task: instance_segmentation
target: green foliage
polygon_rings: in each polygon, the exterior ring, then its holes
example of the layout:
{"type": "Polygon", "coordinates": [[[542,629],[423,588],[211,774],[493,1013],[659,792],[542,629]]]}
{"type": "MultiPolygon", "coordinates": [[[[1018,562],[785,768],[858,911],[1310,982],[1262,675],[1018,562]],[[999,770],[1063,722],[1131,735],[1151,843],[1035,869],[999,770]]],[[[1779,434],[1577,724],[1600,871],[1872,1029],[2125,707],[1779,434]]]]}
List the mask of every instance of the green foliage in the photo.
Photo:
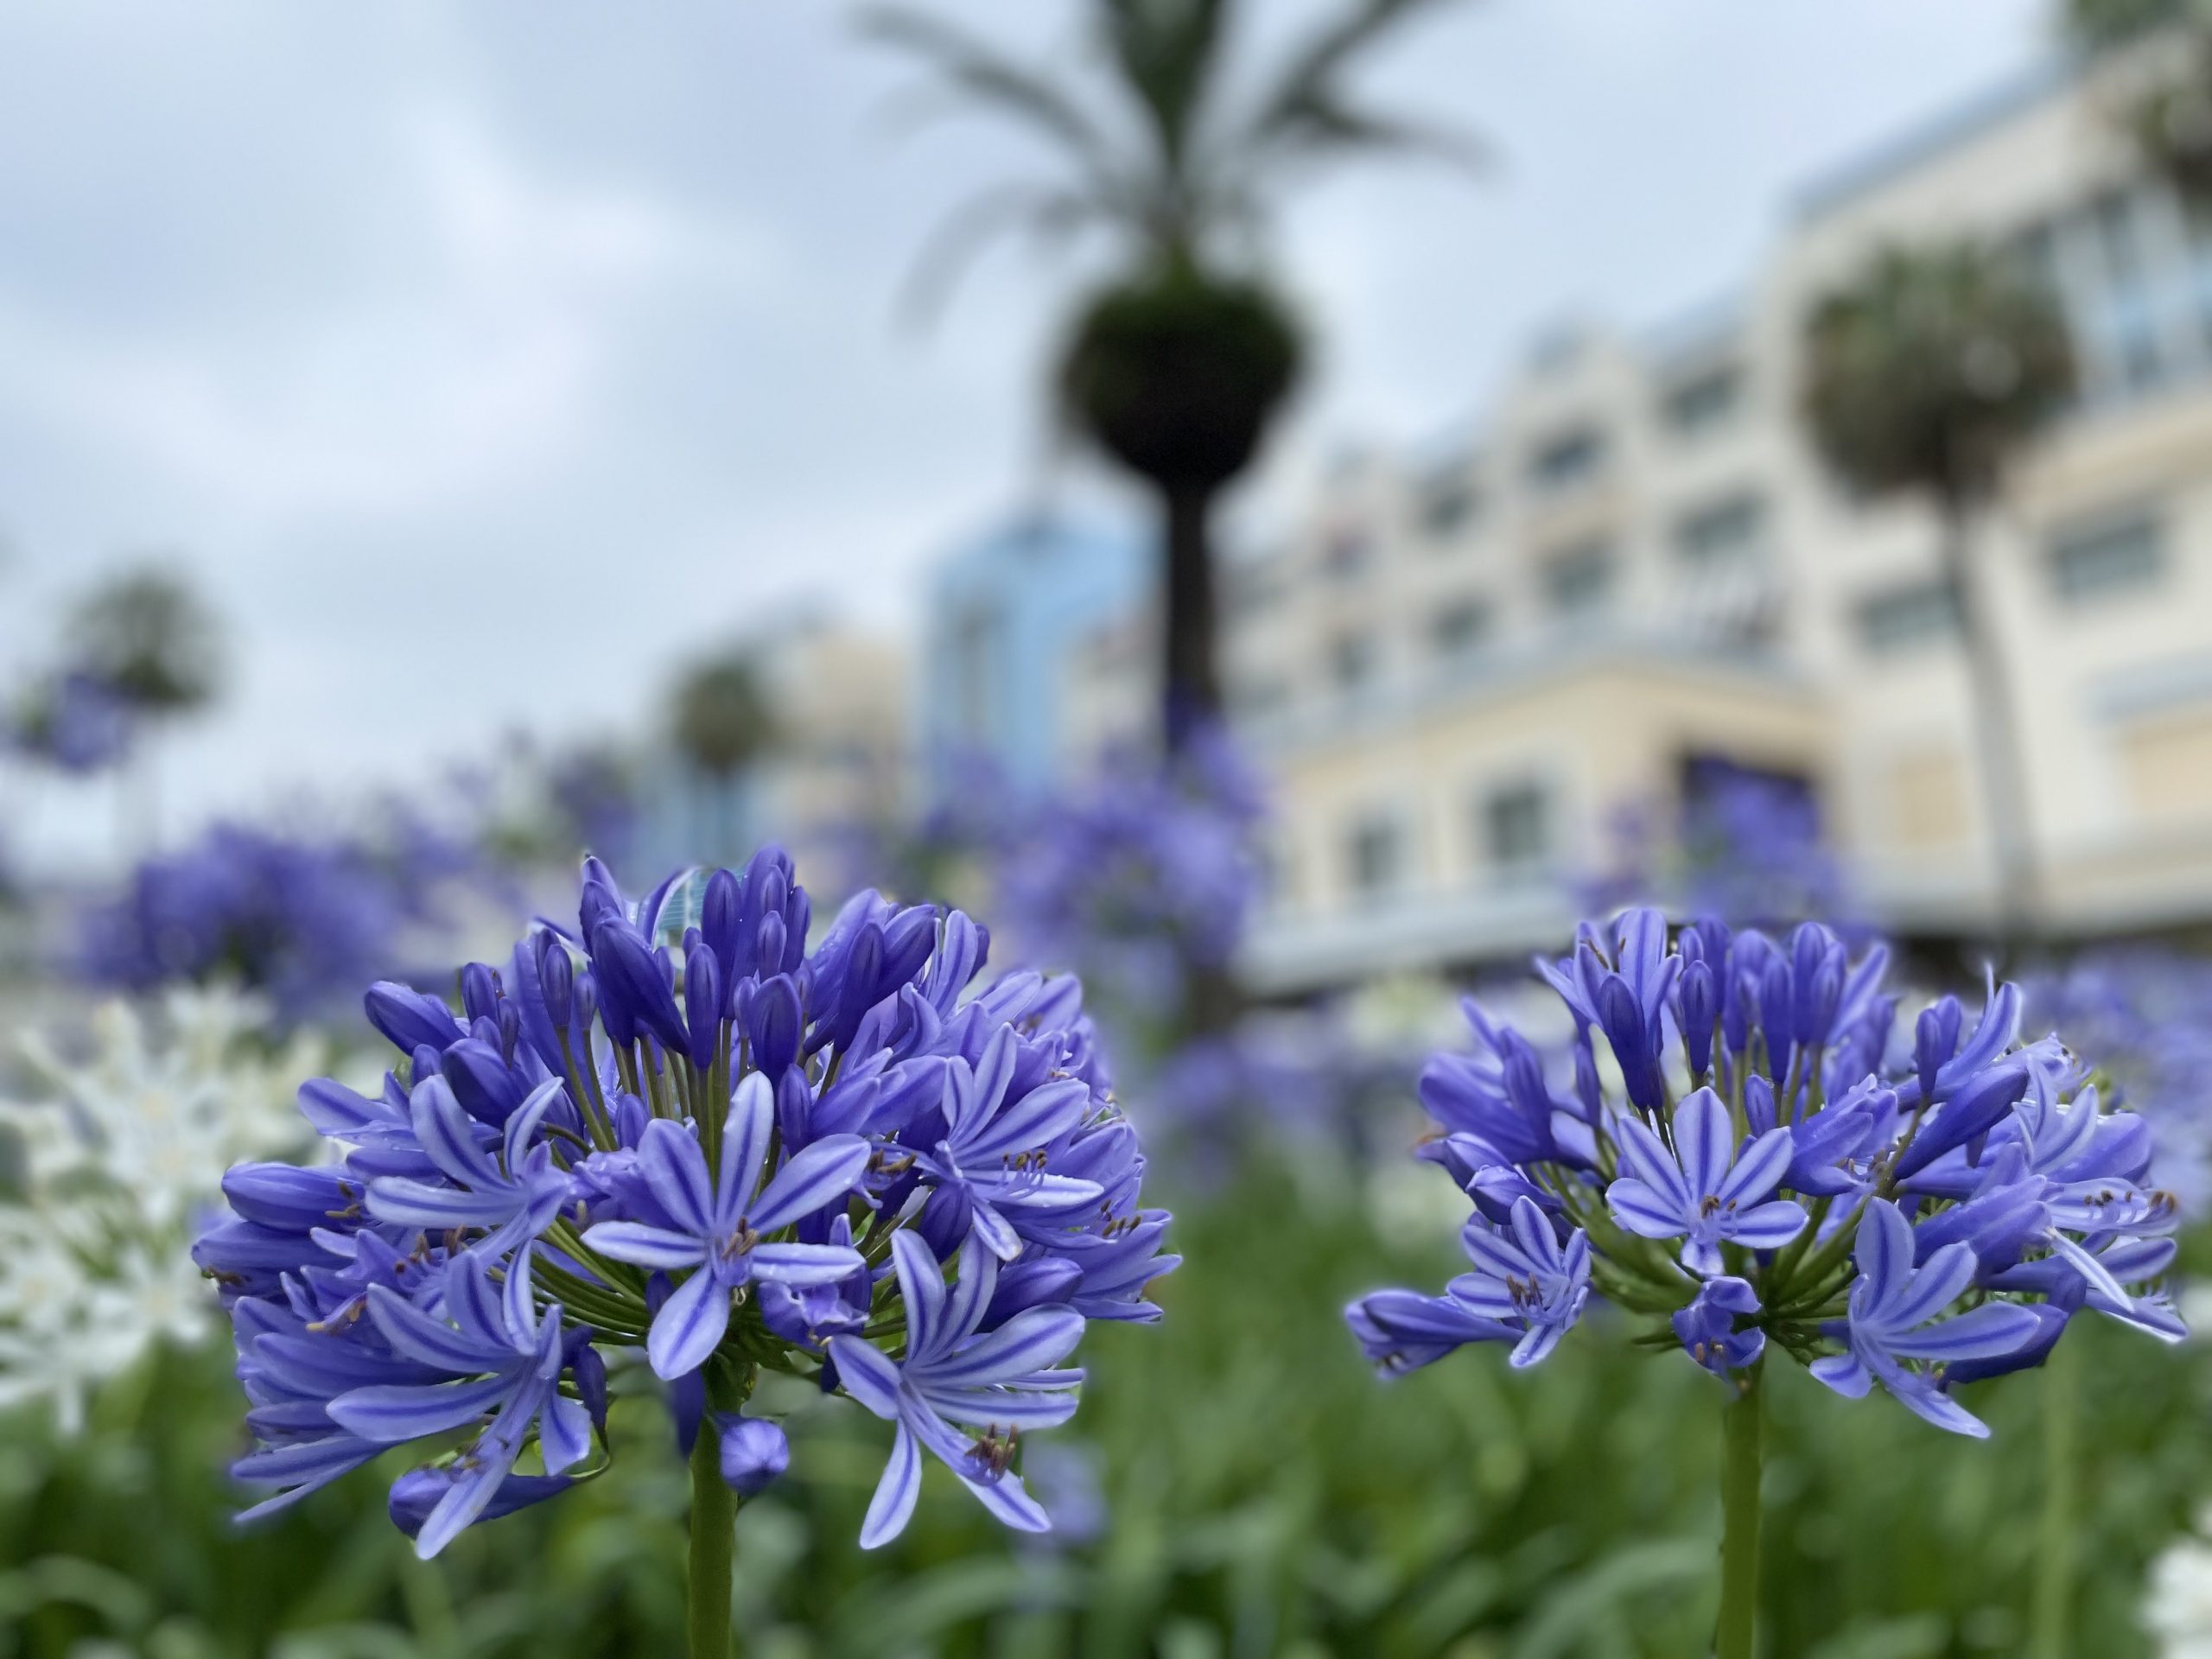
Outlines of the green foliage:
{"type": "Polygon", "coordinates": [[[222,652],[220,629],[216,619],[181,575],[154,567],[120,575],[92,591],[81,601],[68,623],[73,666],[86,672],[143,712],[159,715],[186,712],[209,702],[219,686],[222,652]]]}
{"type": "Polygon", "coordinates": [[[678,749],[701,770],[715,777],[728,777],[771,747],[774,737],[772,709],[756,667],[748,653],[734,652],[696,662],[681,675],[673,693],[671,720],[672,737],[678,749]]]}
{"type": "Polygon", "coordinates": [[[1141,476],[1173,486],[1214,487],[1243,469],[1268,421],[1296,380],[1301,352],[1298,332],[1275,298],[1256,283],[1208,278],[1185,264],[1113,287],[1095,298],[1082,314],[1064,360],[1060,392],[1065,406],[1117,461],[1141,476]]]}
{"type": "Polygon", "coordinates": [[[1853,282],[1821,302],[1808,323],[1803,397],[1805,416],[1818,448],[1844,480],[1865,492],[1923,491],[1953,510],[1978,505],[1995,486],[2005,465],[2071,395],[2075,381],[2074,358],[2063,317],[2050,296],[1993,252],[1963,244],[1884,251],[1853,282]]]}
{"type": "MultiPolygon", "coordinates": [[[[1055,1551],[1009,1539],[940,1470],[931,1470],[916,1523],[892,1550],[862,1554],[853,1541],[887,1443],[883,1424],[779,1378],[756,1408],[791,1414],[794,1477],[740,1514],[736,1616],[742,1651],[759,1659],[938,1655],[1015,1659],[1374,1655],[1382,1659],[1669,1659],[1701,1650],[1711,1628],[1718,1526],[1719,1386],[1678,1357],[1637,1353],[1617,1322],[1594,1319],[1538,1371],[1511,1373],[1497,1351],[1469,1352],[1388,1384],[1369,1376],[1338,1315],[1346,1297],[1384,1281],[1440,1284],[1455,1266],[1449,1225],[1400,1214],[1388,1230],[1427,1240],[1411,1251],[1389,1243],[1337,1169],[1254,1166],[1234,1188],[1186,1204],[1179,1241],[1190,1262],[1160,1287],[1167,1320],[1151,1332],[1096,1327],[1083,1356],[1093,1376],[1075,1427],[1044,1441],[1079,1440],[1096,1454],[1113,1524],[1097,1541],[1055,1551]]],[[[130,1652],[160,1659],[514,1659],[679,1651],[684,1484],[648,1378],[624,1378],[613,1472],[563,1500],[472,1531],[435,1563],[418,1564],[382,1514],[382,1479],[366,1471],[251,1535],[232,1533],[219,1463],[238,1446],[238,1403],[220,1356],[173,1356],[109,1392],[86,1438],[60,1446],[22,1419],[0,1427],[0,1656],[130,1652]]],[[[1848,1403],[1781,1363],[1772,1368],[1764,1619],[1767,1652],[1835,1659],[2015,1655],[2024,1648],[2041,1486],[2038,1376],[1982,1387],[1971,1402],[1996,1430],[1986,1444],[1944,1437],[1880,1397],[1848,1403]]],[[[2148,1653],[2133,1617],[2145,1562],[2212,1489],[2211,1358],[2090,1321],[2080,1360],[2085,1393],[2073,1651],[2119,1659],[2148,1653]]]]}

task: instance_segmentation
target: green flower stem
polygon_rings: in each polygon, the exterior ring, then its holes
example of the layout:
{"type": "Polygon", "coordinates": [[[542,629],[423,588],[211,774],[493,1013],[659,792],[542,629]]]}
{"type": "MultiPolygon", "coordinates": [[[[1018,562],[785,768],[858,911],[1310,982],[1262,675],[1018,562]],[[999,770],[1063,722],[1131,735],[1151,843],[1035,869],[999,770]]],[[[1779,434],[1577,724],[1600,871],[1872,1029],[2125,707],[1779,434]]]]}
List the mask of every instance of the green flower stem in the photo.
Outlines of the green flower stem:
{"type": "Polygon", "coordinates": [[[731,1650],[734,1523],[739,1499],[721,1477],[717,1412],[738,1410],[749,1393],[750,1368],[743,1384],[712,1361],[707,1370],[707,1409],[700,1423],[690,1459],[691,1495],[687,1608],[688,1652],[690,1659],[728,1659],[731,1650]]]}
{"type": "Polygon", "coordinates": [[[1763,1423],[1763,1361],[1748,1370],[1736,1397],[1724,1408],[1723,1527],[1720,1600],[1715,1644],[1716,1659],[1752,1659],[1758,1598],[1763,1423]]]}
{"type": "Polygon", "coordinates": [[[2044,1363],[2041,1400],[2044,1451],[2044,1487],[2031,1621],[2031,1659],[2064,1659],[2070,1648],[2069,1627],[2075,1559],[2076,1457],[2074,1440],[2080,1411],[2081,1365],[2073,1341],[2062,1339],[2044,1363]]]}

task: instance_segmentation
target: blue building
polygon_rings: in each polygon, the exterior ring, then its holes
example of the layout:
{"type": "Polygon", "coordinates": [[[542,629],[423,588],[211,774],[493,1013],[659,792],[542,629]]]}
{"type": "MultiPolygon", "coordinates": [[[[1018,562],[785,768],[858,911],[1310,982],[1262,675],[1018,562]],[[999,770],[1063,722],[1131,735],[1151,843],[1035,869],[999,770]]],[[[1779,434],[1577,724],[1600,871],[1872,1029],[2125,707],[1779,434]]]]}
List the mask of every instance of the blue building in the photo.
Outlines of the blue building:
{"type": "Polygon", "coordinates": [[[930,582],[921,646],[918,747],[927,785],[933,792],[952,785],[963,765],[983,760],[1022,790],[1040,788],[1054,779],[1066,744],[1065,665],[1080,640],[1128,616],[1145,601],[1152,579],[1150,544],[1128,529],[1039,514],[1014,520],[952,552],[939,563],[930,582]]]}

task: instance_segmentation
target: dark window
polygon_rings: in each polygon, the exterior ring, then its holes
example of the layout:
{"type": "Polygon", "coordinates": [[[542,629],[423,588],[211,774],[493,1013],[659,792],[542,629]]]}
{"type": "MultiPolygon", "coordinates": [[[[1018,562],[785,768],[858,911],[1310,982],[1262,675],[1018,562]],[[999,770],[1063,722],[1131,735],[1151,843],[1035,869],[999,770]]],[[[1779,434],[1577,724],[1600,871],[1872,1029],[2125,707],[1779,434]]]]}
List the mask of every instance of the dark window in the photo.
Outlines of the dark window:
{"type": "Polygon", "coordinates": [[[1678,384],[1665,395],[1664,413],[1668,426],[1685,436],[1706,433],[1726,423],[1733,415],[1740,400],[1741,374],[1732,365],[1706,371],[1678,384]]]}
{"type": "Polygon", "coordinates": [[[1543,867],[1551,854],[1548,792],[1539,784],[1522,783],[1491,791],[1484,796],[1479,806],[1480,831],[1485,858],[1493,868],[1504,872],[1525,873],[1543,867]]]}
{"type": "Polygon", "coordinates": [[[1339,689],[1348,691],[1360,688],[1373,679],[1380,656],[1373,635],[1363,632],[1349,632],[1338,636],[1331,648],[1332,673],[1339,689]]]}
{"type": "Polygon", "coordinates": [[[2054,588],[2061,599],[2075,604],[2155,587],[2164,570],[2164,549],[2158,523],[2149,517],[2141,517],[2061,536],[2050,549],[2050,572],[2054,588]]]}
{"type": "Polygon", "coordinates": [[[1399,886],[1404,875],[1403,830],[1395,818],[1379,815],[1362,819],[1353,825],[1347,843],[1348,871],[1352,886],[1360,893],[1373,894],[1386,893],[1399,886]]]}
{"type": "Polygon", "coordinates": [[[1370,563],[1370,543],[1365,533],[1355,529],[1344,529],[1332,535],[1324,552],[1323,563],[1325,572],[1333,581],[1353,581],[1364,571],[1370,563]]]}
{"type": "Polygon", "coordinates": [[[1529,472],[1532,480],[1545,490],[1560,490],[1584,483],[1595,474],[1604,461],[1605,445],[1602,434],[1586,428],[1563,433],[1539,446],[1530,457],[1529,472]]]}
{"type": "Polygon", "coordinates": [[[1432,648],[1440,658],[1456,658],[1467,656],[1478,648],[1489,633],[1491,619],[1490,607],[1478,600],[1463,600],[1452,602],[1432,616],[1428,628],[1432,648]]]}
{"type": "Polygon", "coordinates": [[[1420,508],[1421,522],[1428,537],[1438,541],[1448,540],[1473,520],[1478,510],[1478,497],[1471,485],[1461,479],[1445,479],[1432,483],[1424,494],[1420,508]]]}
{"type": "Polygon", "coordinates": [[[1957,599],[1948,582],[1939,580],[1899,587],[1863,600],[1858,607],[1859,630],[1865,647],[1874,654],[1889,654],[1918,648],[1955,635],[1959,626],[1957,599]]]}
{"type": "Polygon", "coordinates": [[[1746,494],[1730,497],[1690,512],[1677,524],[1675,537],[1676,550],[1684,562],[1700,569],[1711,568],[1755,554],[1764,524],[1764,504],[1758,496],[1746,494]]]}
{"type": "Polygon", "coordinates": [[[1616,572],[1613,550],[1606,542],[1591,542],[1553,556],[1544,565],[1541,578],[1546,601],[1555,614],[1565,617],[1585,616],[1603,609],[1610,601],[1616,572]]]}

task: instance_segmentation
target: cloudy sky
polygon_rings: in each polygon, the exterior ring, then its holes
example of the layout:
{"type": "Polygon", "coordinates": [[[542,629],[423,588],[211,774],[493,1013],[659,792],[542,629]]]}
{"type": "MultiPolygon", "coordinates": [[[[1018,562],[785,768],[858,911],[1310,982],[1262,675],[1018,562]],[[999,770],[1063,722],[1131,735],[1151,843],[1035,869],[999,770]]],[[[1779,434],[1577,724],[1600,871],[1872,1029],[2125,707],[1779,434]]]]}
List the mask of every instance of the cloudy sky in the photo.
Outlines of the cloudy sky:
{"type": "MultiPolygon", "coordinates": [[[[816,602],[907,628],[927,564],[965,532],[1064,482],[1037,384],[1069,270],[1012,250],[982,265],[932,329],[902,326],[895,302],[916,249],[949,203],[1036,160],[993,129],[898,119],[904,69],[861,42],[837,0],[674,0],[648,8],[509,0],[359,6],[29,0],[0,9],[0,679],[11,686],[46,659],[68,594],[149,551],[188,567],[228,621],[235,665],[223,707],[162,758],[172,828],[213,810],[257,810],[295,790],[426,780],[518,726],[550,736],[641,728],[655,709],[661,659],[816,602]]],[[[2037,61],[2049,46],[2044,6],[2032,0],[1489,0],[1445,13],[1372,66],[1379,93],[1479,129],[1502,158],[1483,184],[1422,169],[1346,174],[1296,199],[1282,228],[1288,280],[1326,336],[1319,375],[1269,469],[1277,480],[1344,442],[1409,442],[1465,420],[1542,327],[1572,315],[1645,326],[1725,295],[1741,280],[1807,181],[2037,61]]],[[[1077,0],[939,0],[945,10],[1038,56],[1071,55],[1077,0]]],[[[99,791],[27,792],[3,779],[35,852],[97,850],[99,791]]],[[[1319,10],[1308,0],[1267,0],[1253,45],[1264,51],[1319,10]]]]}

